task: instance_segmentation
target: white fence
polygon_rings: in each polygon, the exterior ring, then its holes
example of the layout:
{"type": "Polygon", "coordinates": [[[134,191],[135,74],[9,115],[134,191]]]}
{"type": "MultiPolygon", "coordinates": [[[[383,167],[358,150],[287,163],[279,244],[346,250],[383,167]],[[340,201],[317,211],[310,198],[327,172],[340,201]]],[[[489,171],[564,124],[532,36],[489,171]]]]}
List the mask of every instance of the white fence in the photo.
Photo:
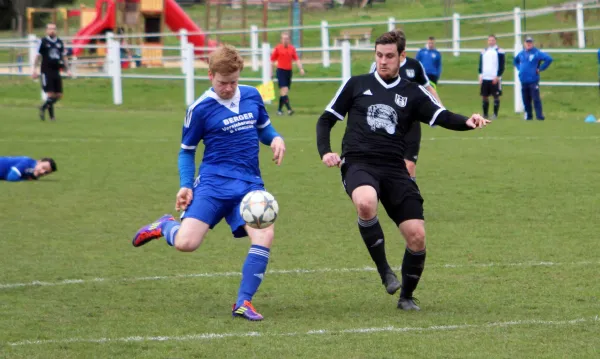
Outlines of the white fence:
{"type": "MultiPolygon", "coordinates": [[[[523,34],[521,24],[525,15],[539,13],[540,9],[524,11],[517,7],[511,12],[462,16],[456,13],[452,17],[400,20],[391,17],[385,22],[378,22],[347,24],[329,24],[325,20],[319,25],[296,27],[261,29],[254,25],[248,30],[236,30],[212,32],[209,34],[232,34],[249,33],[251,48],[240,48],[239,50],[250,57],[252,70],[256,72],[262,69],[261,77],[241,78],[245,82],[266,82],[271,79],[270,44],[266,43],[260,44],[258,33],[268,31],[280,31],[294,29],[319,29],[321,34],[321,47],[297,49],[299,53],[314,52],[321,53],[321,65],[326,68],[331,66],[331,53],[339,53],[342,66],[340,77],[315,78],[297,78],[295,82],[339,82],[351,76],[351,55],[352,51],[363,52],[373,52],[372,45],[364,46],[351,46],[348,41],[341,42],[341,46],[332,46],[329,35],[330,29],[353,26],[369,26],[386,24],[389,29],[393,29],[399,24],[418,23],[440,21],[452,21],[452,39],[439,39],[438,42],[451,44],[451,47],[437,49],[441,52],[447,52],[459,57],[461,53],[479,53],[481,49],[463,48],[459,44],[464,41],[481,40],[487,39],[487,35],[466,38],[460,36],[460,22],[469,19],[482,19],[511,16],[514,24],[514,33],[496,34],[499,38],[514,37],[513,50],[515,54],[521,51],[523,34]]],[[[118,105],[123,103],[122,80],[130,78],[165,80],[184,80],[185,88],[185,103],[189,105],[194,101],[194,80],[207,80],[207,76],[195,76],[195,58],[194,51],[207,51],[209,48],[195,48],[188,41],[189,36],[200,35],[182,30],[178,33],[180,46],[163,46],[163,50],[178,51],[178,56],[161,57],[162,60],[179,60],[182,75],[126,74],[121,73],[120,39],[144,36],[173,36],[172,33],[125,35],[119,37],[110,33],[105,36],[89,37],[96,39],[105,39],[107,49],[104,70],[98,73],[75,73],[79,77],[97,77],[112,78],[113,102],[118,105]]],[[[600,26],[584,26],[583,9],[600,9],[600,5],[585,5],[579,3],[572,5],[576,12],[577,28],[556,30],[528,31],[528,35],[539,33],[544,34],[571,31],[577,31],[579,49],[543,49],[549,53],[596,53],[595,49],[585,49],[585,31],[600,30],[600,26]]],[[[0,49],[28,49],[28,63],[0,64],[0,68],[20,68],[21,72],[16,73],[12,72],[4,73],[0,70],[0,75],[29,75],[30,71],[21,71],[33,66],[37,50],[37,40],[35,35],[29,35],[27,39],[0,40],[0,49]]],[[[523,112],[520,94],[520,84],[518,80],[518,73],[515,68],[514,82],[503,81],[503,85],[515,86],[515,112],[523,112]]],[[[547,86],[597,86],[596,82],[541,82],[547,86]]],[[[439,84],[468,85],[477,85],[479,81],[451,80],[442,80],[439,84]]],[[[73,69],[91,60],[73,59],[72,64],[73,69]]],[[[409,41],[407,51],[417,51],[409,45],[419,44],[423,41],[409,41]]],[[[86,49],[105,47],[97,45],[84,45],[86,49]]],[[[141,46],[128,46],[129,49],[141,49],[141,46]]],[[[570,8],[563,8],[556,11],[564,11],[570,8]]],[[[74,39],[66,36],[67,41],[74,39]]],[[[141,61],[148,59],[137,59],[141,61]]]]}

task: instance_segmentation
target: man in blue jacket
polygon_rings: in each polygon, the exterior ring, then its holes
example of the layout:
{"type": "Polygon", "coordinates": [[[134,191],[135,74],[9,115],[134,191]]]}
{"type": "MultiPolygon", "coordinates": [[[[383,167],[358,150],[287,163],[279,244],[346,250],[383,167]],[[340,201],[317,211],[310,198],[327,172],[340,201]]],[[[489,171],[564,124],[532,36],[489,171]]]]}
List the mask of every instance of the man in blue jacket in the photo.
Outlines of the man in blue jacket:
{"type": "Polygon", "coordinates": [[[534,105],[537,120],[544,120],[539,89],[540,72],[544,71],[549,67],[553,60],[549,55],[534,47],[534,42],[531,37],[527,37],[524,44],[524,49],[514,58],[513,63],[519,72],[519,79],[521,83],[522,98],[525,110],[525,120],[533,120],[531,101],[534,105]]]}
{"type": "Polygon", "coordinates": [[[425,70],[426,74],[433,86],[435,88],[440,77],[441,77],[442,67],[442,60],[441,53],[435,49],[435,37],[429,37],[427,42],[427,46],[418,51],[416,55],[415,59],[421,62],[425,70]]]}

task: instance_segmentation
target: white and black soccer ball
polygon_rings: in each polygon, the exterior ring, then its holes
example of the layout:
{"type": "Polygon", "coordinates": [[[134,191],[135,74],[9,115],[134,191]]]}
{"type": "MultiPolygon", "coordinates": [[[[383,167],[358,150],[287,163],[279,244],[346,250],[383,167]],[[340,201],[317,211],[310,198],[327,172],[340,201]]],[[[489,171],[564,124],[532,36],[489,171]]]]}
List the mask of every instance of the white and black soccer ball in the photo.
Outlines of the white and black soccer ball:
{"type": "Polygon", "coordinates": [[[278,216],[279,206],[273,195],[265,191],[257,190],[248,193],[245,195],[240,204],[240,214],[248,226],[258,229],[266,228],[272,225],[276,220],[278,216]]]}

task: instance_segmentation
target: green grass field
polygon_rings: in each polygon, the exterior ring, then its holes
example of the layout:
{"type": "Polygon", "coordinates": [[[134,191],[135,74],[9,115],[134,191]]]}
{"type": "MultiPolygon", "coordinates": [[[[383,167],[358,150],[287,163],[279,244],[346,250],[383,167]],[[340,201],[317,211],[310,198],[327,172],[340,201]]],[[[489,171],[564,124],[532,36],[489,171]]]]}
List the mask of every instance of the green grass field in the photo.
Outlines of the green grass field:
{"type": "MultiPolygon", "coordinates": [[[[109,80],[80,79],[65,81],[65,99],[57,105],[57,123],[38,121],[39,85],[29,79],[4,77],[0,85],[0,155],[54,156],[60,171],[37,182],[0,183],[0,274],[0,358],[276,358],[597,358],[600,354],[600,296],[597,210],[600,206],[599,126],[582,122],[587,113],[600,114],[597,88],[542,87],[547,121],[526,123],[512,112],[512,88],[505,88],[500,118],[483,131],[461,132],[424,128],[417,180],[425,199],[428,251],[426,271],[416,293],[423,311],[408,314],[395,309],[396,298],[385,293],[358,232],[354,210],[341,185],[338,170],[325,168],[319,161],[315,141],[315,121],[336,90],[337,83],[295,84],[290,97],[299,115],[273,118],[274,125],[285,137],[288,150],[282,167],[273,166],[266,146],[261,153],[262,169],[268,190],[276,196],[281,207],[269,271],[254,303],[267,320],[257,323],[231,320],[230,311],[240,279],[238,275],[249,245],[247,240],[232,240],[226,223],[219,224],[196,253],[180,254],[160,240],[138,249],[131,246],[131,237],[139,227],[172,210],[179,183],[176,164],[184,109],[183,81],[123,80],[124,106],[113,106],[109,80]]],[[[480,100],[476,86],[439,86],[440,95],[448,108],[461,113],[480,112],[480,100]]],[[[399,232],[382,212],[389,261],[399,268],[405,248],[399,232]]],[[[447,71],[462,79],[472,64],[468,62],[447,71]]],[[[333,128],[333,148],[339,148],[344,122],[333,128]]],[[[572,71],[556,69],[557,77],[568,79],[572,71]]],[[[208,84],[198,81],[196,95],[208,84]]]]}

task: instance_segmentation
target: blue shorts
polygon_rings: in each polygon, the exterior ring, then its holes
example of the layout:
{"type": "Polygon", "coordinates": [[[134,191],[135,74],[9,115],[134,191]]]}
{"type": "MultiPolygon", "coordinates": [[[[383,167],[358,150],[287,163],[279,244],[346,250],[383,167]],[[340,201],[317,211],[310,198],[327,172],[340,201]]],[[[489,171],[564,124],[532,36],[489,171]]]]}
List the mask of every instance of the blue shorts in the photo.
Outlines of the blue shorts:
{"type": "Polygon", "coordinates": [[[245,228],[245,222],[239,212],[239,205],[244,196],[249,192],[256,190],[264,190],[264,183],[253,183],[238,179],[224,177],[216,175],[203,175],[198,177],[194,185],[193,192],[193,199],[189,206],[181,215],[181,219],[192,218],[199,220],[208,224],[212,230],[224,217],[229,225],[232,233],[235,238],[241,238],[247,236],[245,228]]]}

